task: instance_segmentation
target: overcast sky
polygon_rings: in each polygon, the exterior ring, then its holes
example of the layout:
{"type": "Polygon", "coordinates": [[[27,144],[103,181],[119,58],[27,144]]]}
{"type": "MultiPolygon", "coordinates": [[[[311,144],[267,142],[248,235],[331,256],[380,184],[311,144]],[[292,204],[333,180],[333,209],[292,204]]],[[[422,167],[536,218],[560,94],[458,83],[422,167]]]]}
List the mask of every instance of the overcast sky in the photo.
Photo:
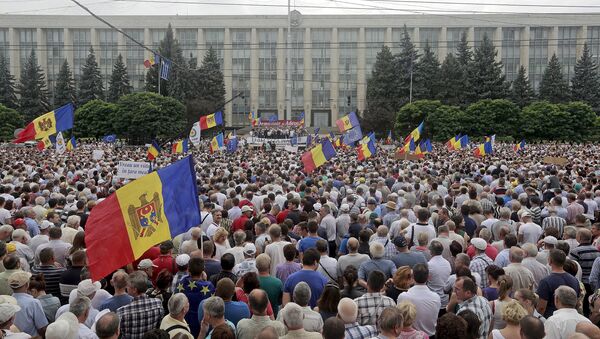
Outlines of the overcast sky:
{"type": "MultiPolygon", "coordinates": [[[[587,13],[600,12],[600,1],[596,0],[495,0],[372,0],[291,0],[294,7],[305,15],[314,14],[393,14],[466,13],[470,14],[483,13],[587,13]]],[[[229,15],[233,14],[248,15],[273,14],[286,14],[287,0],[79,0],[98,15],[229,15]]],[[[0,14],[53,15],[88,15],[69,0],[0,0],[0,14]]]]}

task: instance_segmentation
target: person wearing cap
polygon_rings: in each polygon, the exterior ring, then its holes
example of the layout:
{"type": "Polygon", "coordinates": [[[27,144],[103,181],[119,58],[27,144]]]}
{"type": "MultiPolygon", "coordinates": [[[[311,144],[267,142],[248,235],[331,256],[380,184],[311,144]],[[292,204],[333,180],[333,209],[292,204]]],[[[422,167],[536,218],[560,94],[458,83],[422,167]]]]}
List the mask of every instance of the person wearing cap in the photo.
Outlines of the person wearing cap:
{"type": "Polygon", "coordinates": [[[4,338],[11,339],[27,339],[32,337],[29,334],[16,332],[16,333],[11,331],[11,327],[14,323],[16,313],[20,311],[21,309],[13,298],[10,302],[5,302],[0,304],[0,329],[2,332],[4,338]]]}
{"type": "Polygon", "coordinates": [[[164,312],[161,300],[154,298],[149,298],[146,293],[147,287],[147,277],[145,273],[140,271],[135,271],[129,275],[129,280],[127,288],[127,292],[135,299],[129,304],[118,308],[116,312],[120,319],[121,325],[121,333],[123,338],[139,339],[143,338],[144,334],[150,330],[158,328],[164,312]]]}
{"type": "Polygon", "coordinates": [[[15,326],[23,332],[33,336],[44,336],[48,321],[45,315],[40,301],[27,293],[29,286],[29,281],[31,277],[31,273],[20,271],[10,275],[8,282],[13,291],[13,296],[17,301],[17,303],[21,310],[16,313],[14,322],[15,326]]]}
{"type": "Polygon", "coordinates": [[[248,205],[245,205],[241,207],[241,213],[240,217],[239,217],[233,221],[231,228],[233,232],[235,232],[239,230],[243,231],[246,229],[246,225],[249,220],[251,220],[254,211],[252,207],[248,205]]]}
{"type": "Polygon", "coordinates": [[[36,254],[37,249],[41,244],[45,244],[49,242],[49,235],[50,227],[54,225],[48,220],[43,220],[40,224],[40,233],[32,238],[31,238],[29,242],[29,246],[34,254],[35,252],[36,254]]]}
{"type": "Polygon", "coordinates": [[[554,249],[557,244],[558,244],[558,240],[553,236],[545,236],[541,242],[542,247],[543,245],[543,250],[538,252],[536,259],[538,261],[544,265],[548,265],[548,255],[550,250],[554,249]]]}
{"type": "Polygon", "coordinates": [[[188,275],[188,264],[190,259],[190,255],[183,253],[185,254],[180,254],[175,258],[175,262],[177,267],[177,271],[175,275],[173,275],[173,279],[171,288],[171,292],[175,294],[177,284],[184,276],[188,275]]]}
{"type": "MultiPolygon", "coordinates": [[[[94,282],[90,279],[84,279],[78,284],[76,289],[72,290],[70,294],[68,299],[69,303],[73,302],[77,297],[81,296],[85,296],[92,300],[96,296],[97,292],[101,291],[101,286],[100,282],[94,282]]],[[[86,326],[91,328],[94,323],[96,315],[100,312],[92,306],[91,307],[88,316],[85,322],[86,326]]],[[[69,312],[69,308],[70,304],[65,304],[58,309],[56,313],[57,318],[66,312],[69,312]]]]}
{"type": "Polygon", "coordinates": [[[493,265],[493,260],[487,256],[486,251],[488,244],[484,239],[480,238],[472,238],[471,243],[475,249],[475,254],[470,263],[469,268],[472,272],[476,272],[482,277],[481,284],[480,288],[483,289],[489,286],[489,282],[485,270],[488,266],[493,265]]]}
{"type": "Polygon", "coordinates": [[[518,239],[520,244],[528,243],[537,244],[538,241],[543,233],[542,227],[532,222],[532,215],[530,212],[526,211],[521,214],[522,223],[518,229],[518,239]]]}
{"type": "Polygon", "coordinates": [[[172,254],[173,248],[173,243],[170,239],[161,243],[159,247],[160,249],[160,256],[152,261],[154,266],[152,279],[155,284],[158,273],[160,273],[164,269],[168,270],[172,274],[176,274],[176,264],[172,254]]]}
{"type": "MultiPolygon", "coordinates": [[[[400,216],[397,212],[397,203],[391,200],[387,200],[389,201],[384,205],[386,211],[387,212],[383,215],[382,220],[385,226],[390,227],[393,221],[397,220],[400,216]]],[[[387,198],[390,199],[390,197],[387,198]]]]}
{"type": "Polygon", "coordinates": [[[185,318],[190,327],[191,332],[195,338],[197,337],[200,330],[200,325],[198,317],[198,308],[201,301],[208,298],[214,294],[214,285],[210,282],[203,279],[204,271],[204,261],[202,258],[192,257],[189,262],[189,276],[186,276],[181,279],[177,286],[177,292],[184,293],[188,299],[190,304],[190,308],[185,318]]]}
{"type": "Polygon", "coordinates": [[[138,264],[137,269],[147,274],[148,279],[147,282],[148,288],[152,288],[153,286],[153,280],[152,282],[151,278],[153,275],[154,270],[157,266],[149,259],[144,259],[138,264]]]}
{"type": "Polygon", "coordinates": [[[107,309],[115,313],[117,309],[123,306],[127,305],[133,301],[133,297],[128,294],[126,290],[129,280],[129,276],[126,272],[122,270],[117,270],[113,275],[111,279],[110,283],[113,287],[115,291],[113,296],[104,301],[98,310],[101,311],[107,309]]]}
{"type": "Polygon", "coordinates": [[[78,338],[79,324],[77,318],[74,314],[70,312],[66,312],[59,317],[52,323],[48,325],[45,335],[45,339],[59,339],[78,338]]]}
{"type": "Polygon", "coordinates": [[[257,251],[255,245],[252,243],[246,243],[243,248],[244,260],[233,268],[233,272],[236,276],[241,277],[249,272],[253,272],[257,274],[259,273],[256,267],[256,262],[255,255],[257,251]]]}

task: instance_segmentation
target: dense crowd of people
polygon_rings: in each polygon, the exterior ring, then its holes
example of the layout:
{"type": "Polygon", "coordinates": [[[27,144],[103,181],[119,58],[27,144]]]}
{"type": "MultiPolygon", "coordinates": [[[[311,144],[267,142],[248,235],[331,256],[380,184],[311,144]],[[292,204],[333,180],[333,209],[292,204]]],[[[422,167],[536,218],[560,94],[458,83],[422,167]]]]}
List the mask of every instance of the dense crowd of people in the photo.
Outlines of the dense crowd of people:
{"type": "MultiPolygon", "coordinates": [[[[234,153],[208,153],[206,143],[193,152],[201,212],[201,224],[146,251],[140,258],[99,281],[90,280],[85,243],[86,223],[95,206],[129,181],[116,176],[118,160],[145,161],[145,148],[117,148],[103,144],[84,144],[65,154],[20,147],[0,147],[0,334],[7,338],[189,338],[326,338],[483,339],[600,338],[600,223],[600,145],[533,144],[516,154],[511,145],[496,143],[493,155],[476,159],[469,150],[449,151],[442,145],[434,145],[434,151],[419,161],[395,160],[394,151],[379,147],[377,154],[359,163],[354,149],[339,149],[337,156],[311,174],[303,172],[299,154],[278,150],[267,151],[242,147],[234,153]],[[92,159],[93,149],[105,151],[101,159],[92,159]]],[[[185,155],[162,155],[156,159],[154,168],[160,168],[185,155]]]]}
{"type": "Polygon", "coordinates": [[[307,135],[307,131],[303,127],[299,126],[281,127],[268,127],[258,127],[250,131],[250,136],[259,138],[274,139],[287,139],[299,136],[307,135]]]}

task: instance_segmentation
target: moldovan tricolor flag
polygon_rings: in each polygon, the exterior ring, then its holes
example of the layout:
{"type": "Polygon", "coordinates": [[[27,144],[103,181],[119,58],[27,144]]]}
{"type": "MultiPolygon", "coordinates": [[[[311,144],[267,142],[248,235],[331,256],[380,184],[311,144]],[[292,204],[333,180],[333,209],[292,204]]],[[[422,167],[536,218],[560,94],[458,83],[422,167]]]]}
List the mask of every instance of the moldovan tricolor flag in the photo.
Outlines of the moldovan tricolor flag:
{"type": "Polygon", "coordinates": [[[73,128],[74,112],[74,106],[70,103],[48,113],[42,115],[38,117],[31,122],[21,131],[13,142],[16,143],[21,143],[26,141],[35,139],[39,140],[62,131],[68,130],[73,128]]]}
{"type": "Polygon", "coordinates": [[[301,160],[304,165],[304,169],[306,173],[312,173],[315,169],[319,167],[335,156],[336,152],[331,142],[327,138],[324,141],[302,155],[301,160]]]}
{"type": "Polygon", "coordinates": [[[202,116],[199,121],[200,123],[200,129],[203,130],[211,128],[223,124],[222,112],[220,111],[213,114],[202,116]]]}
{"type": "Polygon", "coordinates": [[[357,117],[355,112],[350,112],[349,114],[341,118],[336,121],[336,124],[340,132],[343,133],[348,130],[354,127],[359,125],[359,121],[357,117]]]}
{"type": "Polygon", "coordinates": [[[85,235],[91,278],[95,281],[100,280],[115,270],[128,264],[139,258],[144,252],[153,246],[187,231],[201,222],[193,159],[189,156],[169,166],[141,177],[121,188],[94,207],[87,221],[85,235]]]}

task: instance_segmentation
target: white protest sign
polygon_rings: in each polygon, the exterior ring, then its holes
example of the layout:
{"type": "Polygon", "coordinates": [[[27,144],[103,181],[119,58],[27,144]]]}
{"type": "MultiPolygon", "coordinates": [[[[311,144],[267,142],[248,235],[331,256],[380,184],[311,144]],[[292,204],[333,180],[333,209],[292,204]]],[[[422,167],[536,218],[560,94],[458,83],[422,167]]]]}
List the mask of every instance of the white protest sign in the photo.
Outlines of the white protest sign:
{"type": "Polygon", "coordinates": [[[117,177],[124,178],[135,179],[149,173],[151,163],[147,162],[123,161],[119,161],[117,168],[117,177]]]}
{"type": "Polygon", "coordinates": [[[92,155],[92,159],[94,160],[98,160],[102,159],[104,155],[104,151],[102,150],[93,150],[92,155]]]}
{"type": "Polygon", "coordinates": [[[287,145],[284,147],[285,151],[292,153],[297,153],[298,151],[298,146],[291,146],[287,145]]]}

